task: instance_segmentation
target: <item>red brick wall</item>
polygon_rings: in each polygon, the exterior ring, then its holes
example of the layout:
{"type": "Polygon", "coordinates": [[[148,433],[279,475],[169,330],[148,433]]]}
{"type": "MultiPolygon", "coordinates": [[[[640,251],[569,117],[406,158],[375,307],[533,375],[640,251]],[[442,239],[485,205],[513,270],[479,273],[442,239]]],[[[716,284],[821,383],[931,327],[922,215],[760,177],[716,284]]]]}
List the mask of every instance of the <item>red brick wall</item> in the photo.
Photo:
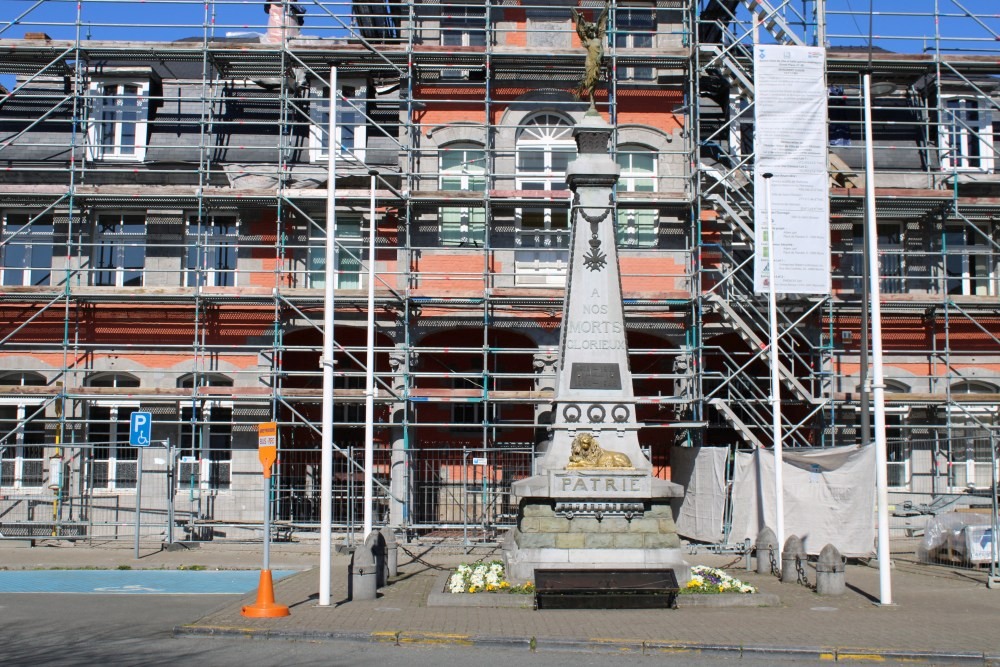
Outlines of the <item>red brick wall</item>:
{"type": "Polygon", "coordinates": [[[620,259],[623,293],[626,298],[643,296],[661,298],[690,296],[685,289],[686,284],[685,275],[686,267],[670,256],[652,258],[636,257],[625,257],[620,259]]]}
{"type": "MultiPolygon", "coordinates": [[[[484,261],[480,254],[470,253],[450,253],[444,251],[423,255],[419,260],[415,260],[410,271],[419,273],[417,292],[425,295],[446,293],[451,295],[467,293],[474,296],[480,296],[487,285],[483,279],[484,261]]],[[[490,261],[490,272],[497,272],[497,266],[491,256],[490,261]]]]}

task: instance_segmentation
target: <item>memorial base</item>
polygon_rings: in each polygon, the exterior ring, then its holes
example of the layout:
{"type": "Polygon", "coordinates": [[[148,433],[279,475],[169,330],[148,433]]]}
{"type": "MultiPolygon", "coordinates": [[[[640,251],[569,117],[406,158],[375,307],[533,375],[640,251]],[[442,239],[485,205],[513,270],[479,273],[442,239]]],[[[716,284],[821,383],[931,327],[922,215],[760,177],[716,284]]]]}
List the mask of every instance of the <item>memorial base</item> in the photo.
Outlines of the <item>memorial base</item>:
{"type": "Polygon", "coordinates": [[[614,506],[619,500],[592,499],[584,506],[571,507],[551,499],[526,499],[520,503],[518,526],[507,533],[502,544],[506,576],[513,582],[534,581],[535,569],[673,569],[681,587],[690,579],[689,567],[683,558],[668,499],[645,501],[619,512],[614,506]]]}

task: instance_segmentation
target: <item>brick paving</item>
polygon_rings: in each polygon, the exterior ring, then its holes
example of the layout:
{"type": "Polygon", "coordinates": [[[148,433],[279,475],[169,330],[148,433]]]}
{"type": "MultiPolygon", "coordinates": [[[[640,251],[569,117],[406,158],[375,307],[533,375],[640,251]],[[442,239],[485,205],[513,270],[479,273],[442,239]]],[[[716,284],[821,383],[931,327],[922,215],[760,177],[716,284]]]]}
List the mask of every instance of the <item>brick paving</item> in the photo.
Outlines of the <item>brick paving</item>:
{"type": "MultiPolygon", "coordinates": [[[[291,616],[278,619],[247,619],[240,614],[241,606],[253,600],[253,594],[176,629],[177,634],[218,634],[281,638],[342,639],[412,643],[495,644],[543,649],[567,646],[599,650],[656,651],[670,649],[714,650],[734,653],[754,651],[789,651],[827,659],[883,659],[894,656],[941,662],[1000,665],[1000,589],[987,589],[985,572],[921,565],[906,560],[906,553],[896,560],[892,575],[894,606],[878,606],[879,580],[877,568],[854,563],[847,565],[847,594],[835,597],[820,596],[800,584],[782,584],[774,577],[745,571],[742,559],[714,554],[687,555],[688,563],[727,567],[732,574],[781,599],[776,607],[684,607],[674,610],[543,610],[458,606],[427,606],[428,595],[441,584],[442,574],[461,562],[497,556],[484,548],[468,555],[455,548],[429,548],[401,545],[398,576],[372,601],[347,601],[348,557],[334,555],[331,607],[318,607],[318,550],[316,545],[274,545],[271,567],[304,569],[275,585],[276,600],[291,607],[291,616]]],[[[251,545],[217,545],[185,552],[154,552],[137,562],[122,548],[92,547],[11,549],[0,543],[0,553],[5,567],[65,566],[70,561],[82,566],[173,567],[198,564],[210,567],[260,568],[260,552],[251,545]]]]}

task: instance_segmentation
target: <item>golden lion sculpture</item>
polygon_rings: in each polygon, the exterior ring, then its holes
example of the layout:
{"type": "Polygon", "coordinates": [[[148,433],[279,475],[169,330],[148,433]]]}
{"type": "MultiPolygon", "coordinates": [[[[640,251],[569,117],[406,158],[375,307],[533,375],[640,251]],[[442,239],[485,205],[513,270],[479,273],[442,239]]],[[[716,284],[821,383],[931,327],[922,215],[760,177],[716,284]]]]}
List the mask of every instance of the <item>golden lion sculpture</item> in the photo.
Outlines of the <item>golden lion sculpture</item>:
{"type": "Polygon", "coordinates": [[[573,440],[571,454],[567,468],[633,468],[632,462],[628,456],[622,453],[603,449],[593,434],[580,434],[573,440]]]}

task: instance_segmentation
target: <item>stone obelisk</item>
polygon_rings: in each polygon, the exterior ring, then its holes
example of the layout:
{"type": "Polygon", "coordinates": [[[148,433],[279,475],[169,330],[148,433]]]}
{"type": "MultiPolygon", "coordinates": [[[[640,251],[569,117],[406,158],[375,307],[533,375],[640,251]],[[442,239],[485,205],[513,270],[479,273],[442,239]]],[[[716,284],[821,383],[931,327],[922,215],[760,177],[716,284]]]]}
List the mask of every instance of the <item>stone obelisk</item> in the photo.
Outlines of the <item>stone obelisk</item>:
{"type": "Polygon", "coordinates": [[[519,504],[518,526],[505,537],[504,554],[508,576],[515,580],[533,580],[535,569],[556,568],[595,569],[673,568],[679,582],[687,581],[688,569],[682,558],[670,507],[670,498],[684,493],[678,485],[653,477],[651,463],[639,447],[632,380],[629,368],[619,266],[614,233],[613,192],[620,170],[608,151],[612,127],[592,108],[574,129],[579,155],[567,168],[567,182],[574,195],[571,214],[572,233],[566,305],[559,346],[559,362],[550,439],[535,461],[536,475],[512,484],[512,494],[519,504]]]}

